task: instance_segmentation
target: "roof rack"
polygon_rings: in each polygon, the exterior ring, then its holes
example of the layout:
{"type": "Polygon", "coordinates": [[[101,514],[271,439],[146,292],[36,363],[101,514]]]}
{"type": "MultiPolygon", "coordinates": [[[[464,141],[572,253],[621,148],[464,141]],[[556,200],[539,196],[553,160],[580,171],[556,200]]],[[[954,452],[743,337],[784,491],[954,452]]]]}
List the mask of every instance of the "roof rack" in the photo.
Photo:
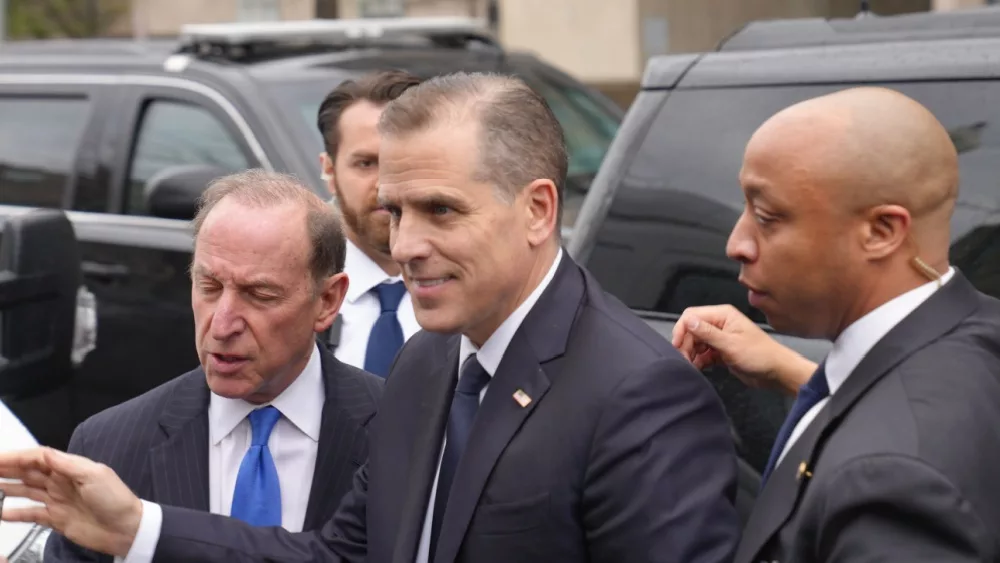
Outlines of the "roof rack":
{"type": "Polygon", "coordinates": [[[1000,36],[1000,5],[943,12],[924,12],[884,16],[865,11],[854,18],[808,18],[767,20],[751,22],[718,44],[718,51],[735,51],[833,45],[844,45],[896,41],[950,39],[1000,36]]]}
{"type": "Polygon", "coordinates": [[[488,30],[485,22],[477,19],[458,17],[429,17],[425,18],[377,18],[325,19],[267,22],[246,22],[211,24],[187,24],[180,28],[181,51],[201,55],[220,56],[224,58],[243,58],[249,50],[260,47],[274,54],[275,49],[294,50],[379,45],[420,41],[443,47],[464,48],[472,44],[479,44],[494,49],[500,49],[500,44],[488,30]]]}

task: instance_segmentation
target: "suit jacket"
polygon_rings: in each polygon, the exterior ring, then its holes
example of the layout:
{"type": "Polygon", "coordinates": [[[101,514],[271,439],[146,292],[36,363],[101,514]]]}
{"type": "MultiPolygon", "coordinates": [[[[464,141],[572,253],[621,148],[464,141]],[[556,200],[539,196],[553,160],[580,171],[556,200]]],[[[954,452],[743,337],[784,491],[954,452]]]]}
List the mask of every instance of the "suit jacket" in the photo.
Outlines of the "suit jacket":
{"type": "MultiPolygon", "coordinates": [[[[740,533],[735,506],[736,456],[723,406],[706,380],[673,347],[615,299],[605,294],[591,277],[565,255],[551,283],[516,332],[486,392],[457,472],[440,534],[435,563],[650,562],[729,563],[740,533]],[[524,408],[512,396],[520,388],[532,399],[524,408]]],[[[436,470],[457,375],[460,337],[421,332],[411,338],[400,352],[388,378],[381,408],[372,425],[369,459],[333,521],[319,533],[293,535],[278,529],[254,529],[240,522],[163,506],[163,523],[155,561],[342,561],[378,563],[413,563],[436,470]]]]}
{"type": "MultiPolygon", "coordinates": [[[[107,465],[141,498],[159,503],[209,512],[209,431],[208,412],[210,393],[203,370],[199,367],[140,396],[101,412],[80,424],[71,437],[68,451],[107,465]]],[[[383,379],[337,361],[324,345],[320,343],[321,366],[326,397],[321,417],[321,427],[315,468],[303,529],[319,529],[332,517],[341,499],[351,487],[353,474],[366,460],[368,452],[368,425],[375,413],[382,391],[383,379]]],[[[108,557],[84,550],[54,532],[47,541],[45,561],[112,561],[108,557]]]]}
{"type": "Polygon", "coordinates": [[[736,563],[764,561],[825,562],[897,561],[980,562],[1000,560],[1000,488],[996,487],[1000,468],[1000,302],[978,292],[958,271],[953,278],[877,343],[798,439],[768,481],[755,506],[738,552],[736,563]]]}

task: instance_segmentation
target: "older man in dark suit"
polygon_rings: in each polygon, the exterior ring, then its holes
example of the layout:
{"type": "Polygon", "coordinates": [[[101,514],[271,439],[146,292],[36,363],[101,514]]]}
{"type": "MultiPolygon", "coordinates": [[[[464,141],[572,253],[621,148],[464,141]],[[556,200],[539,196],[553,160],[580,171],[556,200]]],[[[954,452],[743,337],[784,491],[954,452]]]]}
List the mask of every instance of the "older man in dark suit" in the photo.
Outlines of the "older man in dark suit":
{"type": "Polygon", "coordinates": [[[781,332],[833,340],[832,351],[818,367],[777,344],[731,307],[696,308],[685,312],[675,330],[675,342],[700,368],[719,359],[754,385],[771,385],[797,393],[795,404],[778,436],[764,477],[765,484],[743,536],[736,562],[791,561],[800,563],[882,561],[986,562],[1000,559],[1000,392],[1000,302],[977,291],[949,262],[949,225],[958,193],[958,157],[946,130],[926,108],[892,90],[860,88],[810,100],[777,114],[756,133],[748,146],[741,179],[748,204],[730,239],[729,254],[743,263],[742,279],[750,288],[752,301],[781,332]]]}
{"type": "Polygon", "coordinates": [[[15,495],[52,484],[57,496],[45,495],[46,508],[11,516],[42,519],[92,547],[121,556],[153,553],[155,561],[342,561],[378,563],[577,563],[665,562],[729,563],[740,532],[735,506],[736,456],[725,413],[711,386],[672,346],[601,288],[560,247],[559,229],[567,160],[561,128],[545,101],[518,79],[503,76],[459,74],[427,80],[388,104],[380,120],[379,197],[391,217],[391,255],[400,264],[422,329],[402,348],[391,370],[378,414],[372,423],[369,459],[334,519],[320,533],[293,535],[277,528],[259,529],[217,516],[138,500],[87,460],[46,450],[0,458],[0,475],[15,476],[4,468],[45,466],[49,476],[24,475],[26,489],[3,484],[15,495]]]}
{"type": "MultiPolygon", "coordinates": [[[[107,465],[139,496],[163,504],[236,517],[253,524],[280,526],[290,531],[318,530],[332,515],[350,486],[353,473],[367,458],[367,428],[381,394],[381,379],[339,362],[315,337],[334,320],[348,284],[343,273],[344,240],[336,213],[289,176],[251,171],[217,180],[206,192],[204,204],[195,220],[196,239],[192,267],[192,294],[200,367],[138,397],[89,418],[75,431],[68,450],[107,465]]],[[[45,561],[75,561],[108,558],[80,548],[57,533],[49,538],[45,561]]]]}

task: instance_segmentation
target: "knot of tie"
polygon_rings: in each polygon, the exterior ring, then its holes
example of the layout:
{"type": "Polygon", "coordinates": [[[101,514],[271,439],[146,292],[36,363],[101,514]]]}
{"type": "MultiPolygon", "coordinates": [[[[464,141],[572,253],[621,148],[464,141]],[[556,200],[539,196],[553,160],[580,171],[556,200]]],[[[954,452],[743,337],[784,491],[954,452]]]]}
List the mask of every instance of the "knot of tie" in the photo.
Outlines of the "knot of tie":
{"type": "Polygon", "coordinates": [[[252,429],[252,446],[266,446],[272,431],[281,414],[279,410],[272,406],[268,406],[255,410],[248,415],[252,429]]]}
{"type": "Polygon", "coordinates": [[[456,392],[465,395],[470,395],[478,397],[481,391],[487,386],[491,379],[490,375],[486,371],[479,362],[477,357],[474,353],[466,361],[459,377],[456,392]]]}
{"type": "Polygon", "coordinates": [[[381,283],[374,288],[379,300],[382,313],[395,313],[398,309],[400,303],[406,292],[405,284],[401,281],[392,283],[381,283]]]}

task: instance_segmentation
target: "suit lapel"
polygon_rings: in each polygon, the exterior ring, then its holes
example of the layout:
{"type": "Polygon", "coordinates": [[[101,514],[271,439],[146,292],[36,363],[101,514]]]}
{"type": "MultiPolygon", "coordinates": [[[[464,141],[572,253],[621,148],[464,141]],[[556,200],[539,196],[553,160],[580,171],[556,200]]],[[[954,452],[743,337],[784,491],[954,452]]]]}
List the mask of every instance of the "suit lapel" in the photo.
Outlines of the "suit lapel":
{"type": "MultiPolygon", "coordinates": [[[[412,563],[416,556],[419,541],[424,525],[430,493],[438,467],[445,428],[457,379],[460,336],[436,339],[438,345],[424,357],[436,367],[426,370],[428,375],[416,388],[414,402],[419,410],[412,418],[419,424],[415,431],[409,469],[407,492],[402,503],[401,527],[399,531],[392,561],[399,563],[412,563]],[[438,358],[443,358],[443,362],[434,361],[438,358]]],[[[421,366],[417,366],[413,373],[420,373],[421,366]]]]}
{"type": "MultiPolygon", "coordinates": [[[[320,529],[325,522],[327,515],[333,514],[341,499],[329,494],[328,490],[334,483],[331,477],[336,471],[334,452],[340,445],[345,436],[337,436],[338,432],[346,432],[346,427],[340,424],[341,410],[336,391],[337,364],[327,347],[320,343],[321,369],[325,395],[325,399],[321,417],[321,427],[317,450],[317,455],[303,529],[320,529]]],[[[365,460],[357,460],[360,464],[365,460]]]]}
{"type": "Polygon", "coordinates": [[[526,420],[542,401],[550,386],[550,374],[542,366],[565,353],[570,332],[585,291],[585,283],[580,269],[565,253],[553,279],[515,333],[491,382],[476,416],[466,449],[458,465],[441,527],[437,556],[433,558],[434,563],[452,563],[456,558],[487,481],[504,450],[526,420]],[[532,400],[523,406],[513,395],[519,390],[532,400]]]}
{"type": "Polygon", "coordinates": [[[464,454],[458,465],[441,528],[437,555],[433,562],[438,563],[454,561],[487,480],[501,454],[523,423],[540,402],[549,388],[549,380],[520,334],[516,334],[490,384],[477,414],[464,454]],[[512,396],[519,388],[532,400],[524,408],[512,396]]]}
{"type": "Polygon", "coordinates": [[[165,434],[165,440],[151,449],[149,457],[153,500],[159,503],[209,512],[208,431],[208,416],[209,391],[203,372],[200,368],[185,375],[165,405],[159,423],[165,434]]]}
{"type": "Polygon", "coordinates": [[[843,384],[788,452],[768,482],[757,501],[743,536],[735,561],[741,563],[753,561],[771,538],[792,514],[808,482],[807,478],[800,479],[799,468],[802,463],[806,469],[813,467],[825,441],[854,404],[877,382],[906,358],[953,329],[976,309],[979,295],[969,281],[957,271],[952,279],[891,330],[869,351],[843,384]]]}

